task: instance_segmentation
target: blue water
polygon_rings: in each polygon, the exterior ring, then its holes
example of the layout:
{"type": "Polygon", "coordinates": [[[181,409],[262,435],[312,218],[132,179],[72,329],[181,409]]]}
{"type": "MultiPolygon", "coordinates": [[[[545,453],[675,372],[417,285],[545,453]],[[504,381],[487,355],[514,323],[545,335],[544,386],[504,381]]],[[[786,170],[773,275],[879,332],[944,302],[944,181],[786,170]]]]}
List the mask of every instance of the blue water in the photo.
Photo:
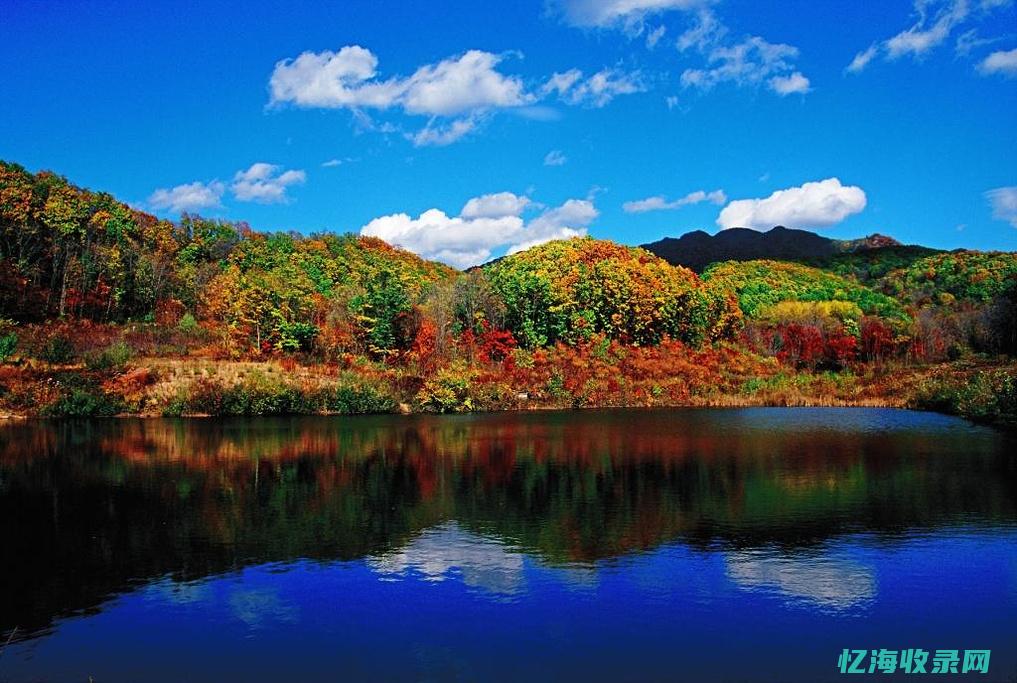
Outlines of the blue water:
{"type": "Polygon", "coordinates": [[[454,417],[73,423],[31,423],[0,430],[0,530],[9,554],[0,566],[3,633],[13,640],[0,654],[0,681],[105,681],[566,680],[845,681],[836,666],[842,648],[992,649],[990,673],[932,679],[1013,680],[1017,673],[1017,462],[1011,436],[941,416],[889,410],[754,409],[682,411],[604,411],[454,417]]]}

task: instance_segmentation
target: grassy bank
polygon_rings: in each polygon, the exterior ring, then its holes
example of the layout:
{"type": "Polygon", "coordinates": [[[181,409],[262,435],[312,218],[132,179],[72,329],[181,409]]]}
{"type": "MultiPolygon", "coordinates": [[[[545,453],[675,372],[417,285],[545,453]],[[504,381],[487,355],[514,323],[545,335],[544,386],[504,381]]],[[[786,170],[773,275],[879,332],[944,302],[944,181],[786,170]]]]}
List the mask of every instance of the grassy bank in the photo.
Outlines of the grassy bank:
{"type": "Polygon", "coordinates": [[[975,358],[934,365],[861,365],[836,371],[802,371],[720,347],[707,353],[686,351],[681,363],[674,352],[666,359],[647,357],[647,351],[627,350],[626,356],[585,354],[579,368],[571,366],[569,353],[525,357],[519,353],[512,363],[462,365],[428,372],[367,362],[350,365],[301,364],[292,360],[230,361],[196,358],[120,358],[114,350],[103,359],[63,363],[35,361],[0,366],[0,414],[10,417],[40,417],[325,414],[353,414],[403,412],[459,412],[525,409],[620,407],[852,406],[905,407],[955,414],[980,422],[1012,427],[1017,424],[1017,363],[975,358]]]}

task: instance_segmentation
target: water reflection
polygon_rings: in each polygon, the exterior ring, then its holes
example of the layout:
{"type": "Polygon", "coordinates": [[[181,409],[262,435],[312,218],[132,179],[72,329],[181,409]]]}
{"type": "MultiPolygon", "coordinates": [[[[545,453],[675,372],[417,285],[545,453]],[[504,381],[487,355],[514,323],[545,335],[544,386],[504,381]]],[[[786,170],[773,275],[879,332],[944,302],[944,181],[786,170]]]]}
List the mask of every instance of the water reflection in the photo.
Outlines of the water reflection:
{"type": "MultiPolygon", "coordinates": [[[[554,571],[564,584],[605,591],[604,570],[626,575],[629,560],[667,545],[703,557],[682,567],[718,557],[727,580],[743,592],[766,594],[834,613],[862,609],[879,598],[880,582],[864,559],[831,551],[831,542],[864,533],[870,544],[892,544],[926,531],[962,524],[969,528],[1012,528],[1017,515],[1017,483],[1012,438],[948,418],[895,411],[756,410],[720,411],[601,411],[456,417],[305,418],[215,421],[135,420],[21,423],[0,428],[0,602],[0,634],[19,626],[17,639],[45,633],[60,617],[96,610],[109,598],[145,585],[179,606],[208,600],[201,580],[268,563],[359,562],[378,580],[464,585],[494,599],[518,598],[535,590],[528,574],[535,567],[554,571]]],[[[226,601],[233,617],[253,629],[300,621],[302,611],[277,593],[239,585],[226,601]]],[[[670,590],[697,585],[704,596],[723,589],[690,571],[685,577],[658,571],[651,580],[670,590]]]]}
{"type": "Polygon", "coordinates": [[[826,609],[841,611],[863,607],[876,597],[878,588],[873,568],[849,557],[823,553],[806,553],[799,555],[789,555],[767,549],[757,550],[745,550],[728,553],[725,558],[727,575],[739,586],[748,590],[773,591],[781,595],[826,609]]]}
{"type": "Polygon", "coordinates": [[[384,577],[403,577],[412,572],[431,582],[442,581],[454,576],[460,577],[465,584],[493,594],[510,595],[521,591],[524,583],[522,553],[507,548],[504,544],[461,529],[454,523],[446,523],[424,532],[400,548],[365,559],[367,565],[384,577]]]}

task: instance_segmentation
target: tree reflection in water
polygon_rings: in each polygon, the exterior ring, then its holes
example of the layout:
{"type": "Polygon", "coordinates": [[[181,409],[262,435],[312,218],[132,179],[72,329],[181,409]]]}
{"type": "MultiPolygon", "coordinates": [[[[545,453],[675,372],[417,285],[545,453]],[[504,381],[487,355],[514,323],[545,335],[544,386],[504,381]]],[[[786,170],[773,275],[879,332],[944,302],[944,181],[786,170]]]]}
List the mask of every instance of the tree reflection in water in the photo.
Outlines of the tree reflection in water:
{"type": "MultiPolygon", "coordinates": [[[[56,617],[95,608],[110,596],[168,575],[176,584],[254,564],[300,560],[364,560],[384,580],[411,572],[435,582],[457,573],[466,584],[505,597],[525,590],[524,559],[573,569],[581,581],[586,567],[677,542],[698,551],[723,551],[729,578],[746,589],[764,588],[834,610],[871,599],[876,586],[863,565],[823,561],[823,542],[846,533],[866,532],[883,543],[911,530],[954,524],[990,524],[1017,519],[1014,461],[1005,454],[1014,444],[1007,436],[943,417],[878,410],[781,410],[753,409],[499,414],[461,417],[286,418],[247,420],[127,420],[18,423],[0,429],[0,528],[3,545],[0,633],[19,625],[19,638],[47,629],[56,617]]],[[[270,595],[239,595],[234,608],[251,619],[275,607],[270,595]]],[[[183,588],[175,588],[178,600],[196,599],[183,588]]]]}

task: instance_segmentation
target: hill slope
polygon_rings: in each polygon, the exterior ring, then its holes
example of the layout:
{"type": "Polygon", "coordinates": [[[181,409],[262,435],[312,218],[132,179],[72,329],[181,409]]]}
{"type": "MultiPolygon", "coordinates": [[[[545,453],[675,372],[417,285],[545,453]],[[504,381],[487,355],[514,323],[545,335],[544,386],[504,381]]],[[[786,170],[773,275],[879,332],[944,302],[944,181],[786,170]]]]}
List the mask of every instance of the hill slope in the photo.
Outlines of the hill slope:
{"type": "Polygon", "coordinates": [[[701,273],[710,263],[726,261],[775,260],[807,262],[818,265],[823,261],[843,254],[902,248],[899,242],[892,238],[877,234],[854,240],[836,240],[824,237],[812,232],[778,226],[764,232],[743,228],[735,228],[723,230],[712,236],[701,230],[688,233],[678,238],[667,238],[641,246],[674,265],[680,265],[701,273]]]}

